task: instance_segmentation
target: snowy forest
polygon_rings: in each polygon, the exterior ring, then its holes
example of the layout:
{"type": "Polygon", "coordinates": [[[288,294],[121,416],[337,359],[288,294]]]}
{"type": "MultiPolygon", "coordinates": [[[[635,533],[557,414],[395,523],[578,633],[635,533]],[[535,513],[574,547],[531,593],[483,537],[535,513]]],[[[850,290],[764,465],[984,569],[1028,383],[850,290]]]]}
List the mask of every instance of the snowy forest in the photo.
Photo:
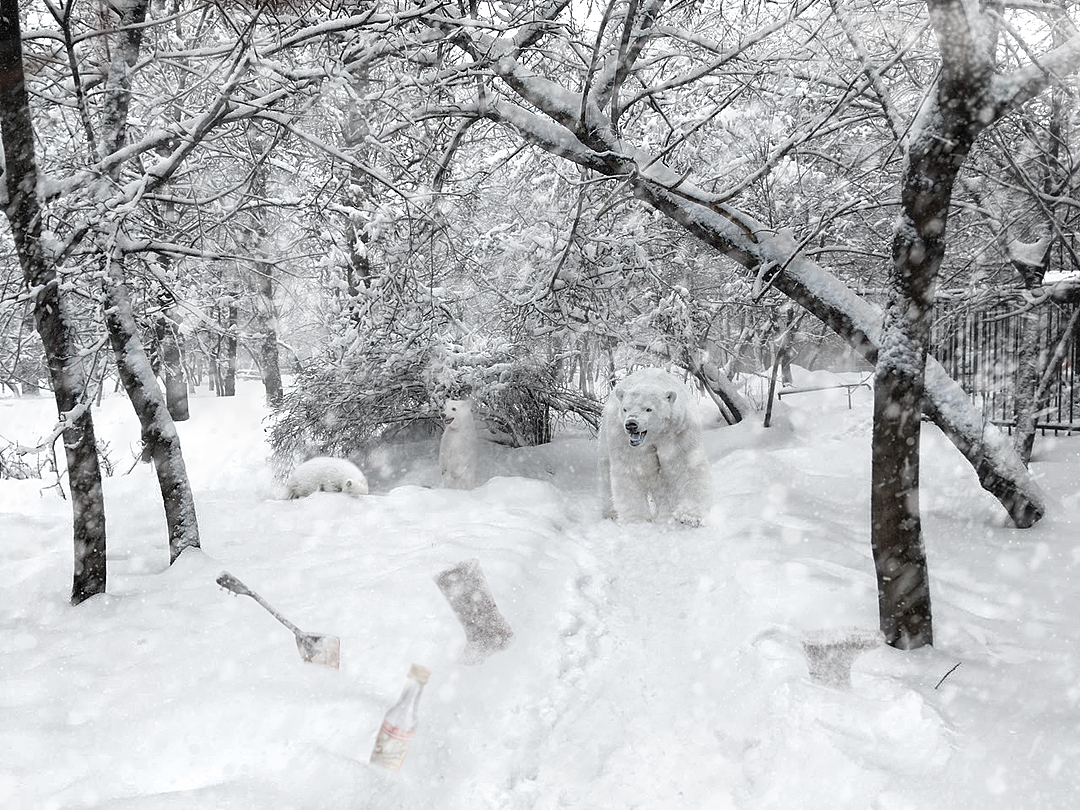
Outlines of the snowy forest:
{"type": "MultiPolygon", "coordinates": [[[[446,731],[414,757],[436,775],[422,783],[370,783],[335,756],[368,745],[354,730],[335,725],[324,750],[322,789],[287,800],[219,778],[225,794],[123,806],[346,806],[359,789],[392,797],[365,807],[792,807],[764,775],[813,786],[818,768],[844,774],[879,802],[823,800],[822,807],[1074,807],[1077,721],[1055,717],[1043,738],[1045,703],[1076,711],[1074,658],[1036,679],[1033,742],[985,743],[1000,770],[965,782],[979,759],[949,759],[949,735],[974,739],[991,728],[996,702],[1017,700],[1019,687],[985,687],[970,720],[963,674],[994,670],[999,659],[949,670],[935,648],[998,650],[982,621],[1004,619],[1024,598],[971,610],[974,626],[955,618],[998,580],[1018,581],[1015,544],[1041,537],[1029,571],[1067,581],[1080,552],[1047,552],[1046,533],[1070,526],[1077,459],[1053,478],[1035,469],[1046,434],[1074,430],[1073,360],[1080,362],[1080,4],[1071,0],[0,0],[0,402],[47,404],[51,430],[0,417],[1,517],[11,504],[61,498],[68,613],[120,610],[107,596],[130,594],[147,571],[130,535],[109,528],[131,519],[108,495],[150,481],[157,511],[152,541],[183,580],[181,591],[143,591],[168,614],[184,592],[205,597],[208,522],[227,560],[244,546],[230,537],[264,535],[236,510],[260,508],[294,533],[305,523],[263,492],[228,504],[206,476],[241,468],[240,456],[224,458],[241,435],[279,483],[301,460],[330,455],[371,464],[370,512],[360,523],[384,529],[412,524],[414,510],[432,522],[406,532],[419,553],[439,546],[437,522],[474,519],[380,474],[376,459],[437,443],[447,399],[468,399],[481,426],[492,470],[524,468],[560,481],[578,498],[495,475],[474,493],[488,520],[476,531],[509,544],[483,561],[495,590],[510,576],[570,600],[558,620],[560,680],[552,693],[536,673],[519,699],[492,685],[487,698],[503,708],[496,732],[468,727],[459,686],[432,681],[438,708],[430,724],[446,731]],[[902,709],[845,706],[837,727],[857,741],[822,745],[814,767],[778,708],[761,732],[736,704],[715,703],[737,726],[696,763],[701,783],[652,786],[633,799],[636,773],[617,744],[577,763],[547,748],[581,741],[567,715],[632,733],[603,708],[579,709],[568,695],[575,685],[597,698],[590,666],[612,649],[603,611],[619,577],[603,578],[594,550],[623,551],[623,593],[634,604],[681,559],[703,571],[722,556],[693,550],[707,529],[628,527],[610,538],[575,511],[593,497],[592,448],[605,398],[625,373],[652,365],[675,372],[701,398],[719,491],[761,510],[757,524],[723,500],[728,525],[771,538],[762,526],[784,510],[769,471],[784,476],[789,458],[746,449],[815,431],[859,437],[857,492],[820,490],[822,456],[798,457],[814,494],[778,533],[780,557],[794,525],[842,514],[852,545],[814,546],[845,564],[865,555],[872,585],[850,587],[836,610],[868,608],[891,656],[858,677],[902,709]],[[940,587],[926,547],[938,548],[943,521],[963,518],[971,534],[955,548],[976,559],[987,537],[1004,537],[1001,555],[974,574],[945,554],[940,587]],[[469,745],[494,758],[442,804],[429,804],[469,745]],[[132,458],[106,436],[121,399],[139,434],[132,458]],[[236,423],[227,405],[258,385],[258,404],[236,423]],[[840,391],[848,405],[819,408],[809,391],[840,391]],[[910,686],[922,661],[937,667],[928,691],[910,686]],[[882,785],[898,774],[915,793],[889,794],[882,785]],[[898,737],[926,744],[905,760],[898,737]],[[624,779],[617,803],[595,798],[624,779]],[[1009,771],[1027,753],[1031,774],[1009,771]]],[[[730,681],[748,694],[747,707],[772,704],[777,693],[812,727],[829,713],[817,699],[797,705],[782,622],[745,639],[730,681]]],[[[72,794],[40,782],[50,807],[101,807],[80,769],[101,771],[90,754],[68,760],[72,794]]],[[[1027,666],[1058,630],[1028,624],[999,660],[1027,666]]],[[[185,777],[140,785],[138,769],[115,796],[211,789],[185,777]]],[[[24,538],[0,555],[17,569],[36,552],[29,511],[11,523],[24,538]]],[[[33,745],[18,768],[0,761],[0,801],[37,770],[33,745]]],[[[739,607],[736,596],[714,592],[716,575],[687,582],[686,599],[739,607]]],[[[375,581],[338,604],[367,615],[392,596],[375,581]]],[[[19,656],[45,644],[20,628],[18,605],[4,605],[19,656]]],[[[742,587],[765,569],[747,548],[734,552],[742,587]]],[[[334,526],[357,525],[344,498],[320,501],[334,526]]],[[[539,611],[511,613],[519,639],[547,626],[539,611]]],[[[291,729],[279,761],[310,767],[291,729]]],[[[328,704],[355,699],[342,686],[310,681],[328,704]]],[[[398,651],[398,622],[363,641],[398,651]]],[[[1048,623],[1069,615],[1052,587],[1048,623]]]]}
{"type": "Polygon", "coordinates": [[[189,418],[189,389],[233,396],[237,378],[258,377],[273,415],[269,438],[280,470],[315,454],[349,456],[377,442],[435,434],[445,399],[469,396],[494,440],[512,447],[543,445],[566,423],[596,427],[601,403],[619,373],[647,364],[677,369],[734,425],[765,405],[748,399],[742,380],[767,377],[776,359],[831,370],[875,369],[871,542],[879,579],[882,629],[891,645],[910,649],[933,642],[919,508],[919,432],[923,416],[941,428],[1017,527],[1032,527],[1046,512],[1045,498],[1027,468],[1041,415],[1076,335],[1073,275],[1078,267],[1077,8],[1072,2],[881,1],[715,2],[349,2],[345,0],[4,0],[0,5],[0,110],[4,155],[0,376],[12,396],[52,392],[59,417],[53,434],[33,448],[0,431],[0,464],[6,478],[63,469],[74,520],[74,603],[106,590],[107,548],[101,482],[112,462],[95,436],[93,408],[104,392],[125,390],[141,424],[144,460],[152,461],[164,505],[171,560],[201,539],[175,423],[189,418]],[[934,336],[968,314],[994,307],[1019,317],[1006,382],[1014,403],[1005,432],[935,357],[934,336]]]}

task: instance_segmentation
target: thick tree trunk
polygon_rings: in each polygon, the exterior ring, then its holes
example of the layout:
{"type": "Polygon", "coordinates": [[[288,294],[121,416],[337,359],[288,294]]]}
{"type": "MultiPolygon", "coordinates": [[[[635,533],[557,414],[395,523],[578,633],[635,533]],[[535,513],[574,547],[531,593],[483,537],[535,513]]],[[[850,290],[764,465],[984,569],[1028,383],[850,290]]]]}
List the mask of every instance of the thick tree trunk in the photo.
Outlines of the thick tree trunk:
{"type": "Polygon", "coordinates": [[[176,429],[157,381],[138,335],[137,328],[125,283],[121,256],[110,257],[104,286],[106,323],[122,382],[141,424],[143,438],[153,460],[162,496],[169,536],[170,563],[174,562],[185,548],[201,546],[194,501],[176,429]]]}
{"type": "Polygon", "coordinates": [[[880,625],[888,643],[902,649],[916,648],[933,642],[928,566],[923,543],[919,502],[919,472],[920,388],[916,375],[899,373],[894,369],[877,371],[875,382],[871,504],[871,543],[878,583],[880,625]]]}
{"type": "Polygon", "coordinates": [[[962,0],[929,0],[929,10],[941,53],[941,72],[932,95],[916,121],[908,143],[901,188],[901,208],[893,238],[889,286],[890,293],[875,371],[871,517],[873,551],[878,582],[881,628],[889,644],[906,650],[933,643],[928,574],[919,513],[919,474],[921,419],[924,409],[927,351],[937,278],[944,257],[950,205],[957,175],[978,135],[1001,113],[990,92],[993,72],[982,41],[972,34],[969,10],[962,0]]]}
{"type": "Polygon", "coordinates": [[[74,569],[71,602],[77,604],[106,589],[106,527],[99,461],[81,354],[53,266],[47,261],[42,246],[42,214],[36,192],[38,178],[34,152],[34,131],[24,79],[18,1],[0,0],[0,128],[3,140],[6,193],[5,213],[9,221],[25,282],[33,294],[35,324],[45,348],[54,395],[62,424],[73,518],[74,569]]]}
{"type": "Polygon", "coordinates": [[[904,649],[916,648],[933,642],[928,571],[922,536],[919,495],[921,416],[924,391],[922,370],[926,354],[925,332],[921,324],[913,322],[899,305],[890,310],[884,344],[890,348],[880,353],[875,372],[871,498],[871,542],[878,584],[880,625],[888,644],[904,649]]]}
{"type": "Polygon", "coordinates": [[[933,643],[927,562],[923,543],[919,505],[921,423],[925,393],[925,372],[936,279],[944,254],[948,211],[957,172],[975,136],[962,122],[950,125],[936,108],[926,114],[927,123],[909,145],[901,192],[901,211],[893,241],[889,286],[890,292],[875,370],[875,385],[872,457],[871,540],[878,582],[881,628],[889,644],[906,650],[933,643]]]}

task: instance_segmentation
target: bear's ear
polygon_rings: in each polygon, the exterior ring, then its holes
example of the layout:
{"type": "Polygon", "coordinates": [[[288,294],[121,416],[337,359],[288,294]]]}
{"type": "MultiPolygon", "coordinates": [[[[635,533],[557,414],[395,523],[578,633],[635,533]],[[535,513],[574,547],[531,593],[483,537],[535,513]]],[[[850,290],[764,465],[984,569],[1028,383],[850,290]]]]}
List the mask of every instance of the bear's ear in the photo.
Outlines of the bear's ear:
{"type": "Polygon", "coordinates": [[[666,399],[671,403],[675,402],[677,398],[677,391],[673,390],[666,391],[666,399]]]}
{"type": "Polygon", "coordinates": [[[624,391],[620,388],[616,388],[614,392],[617,399],[622,400],[624,395],[624,391]]]}

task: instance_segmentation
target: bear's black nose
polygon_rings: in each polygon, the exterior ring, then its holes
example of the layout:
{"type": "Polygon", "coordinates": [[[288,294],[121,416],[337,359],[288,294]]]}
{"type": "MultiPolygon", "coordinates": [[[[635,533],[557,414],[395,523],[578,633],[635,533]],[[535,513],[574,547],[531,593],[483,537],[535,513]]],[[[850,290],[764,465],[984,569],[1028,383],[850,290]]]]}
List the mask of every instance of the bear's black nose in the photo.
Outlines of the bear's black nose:
{"type": "Polygon", "coordinates": [[[632,419],[625,421],[624,426],[626,431],[632,433],[638,432],[638,425],[636,421],[632,419]]]}

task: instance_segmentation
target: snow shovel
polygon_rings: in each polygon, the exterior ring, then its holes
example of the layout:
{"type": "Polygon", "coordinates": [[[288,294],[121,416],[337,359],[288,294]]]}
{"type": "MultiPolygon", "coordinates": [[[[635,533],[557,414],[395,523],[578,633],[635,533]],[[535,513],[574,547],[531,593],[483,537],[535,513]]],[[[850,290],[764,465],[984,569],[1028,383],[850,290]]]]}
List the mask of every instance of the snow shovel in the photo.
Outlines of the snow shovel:
{"type": "Polygon", "coordinates": [[[250,589],[228,572],[222,572],[215,581],[220,585],[235,594],[250,596],[294,634],[298,649],[304,661],[325,665],[335,669],[339,668],[340,639],[336,636],[304,633],[280,614],[258,594],[250,589]]]}

